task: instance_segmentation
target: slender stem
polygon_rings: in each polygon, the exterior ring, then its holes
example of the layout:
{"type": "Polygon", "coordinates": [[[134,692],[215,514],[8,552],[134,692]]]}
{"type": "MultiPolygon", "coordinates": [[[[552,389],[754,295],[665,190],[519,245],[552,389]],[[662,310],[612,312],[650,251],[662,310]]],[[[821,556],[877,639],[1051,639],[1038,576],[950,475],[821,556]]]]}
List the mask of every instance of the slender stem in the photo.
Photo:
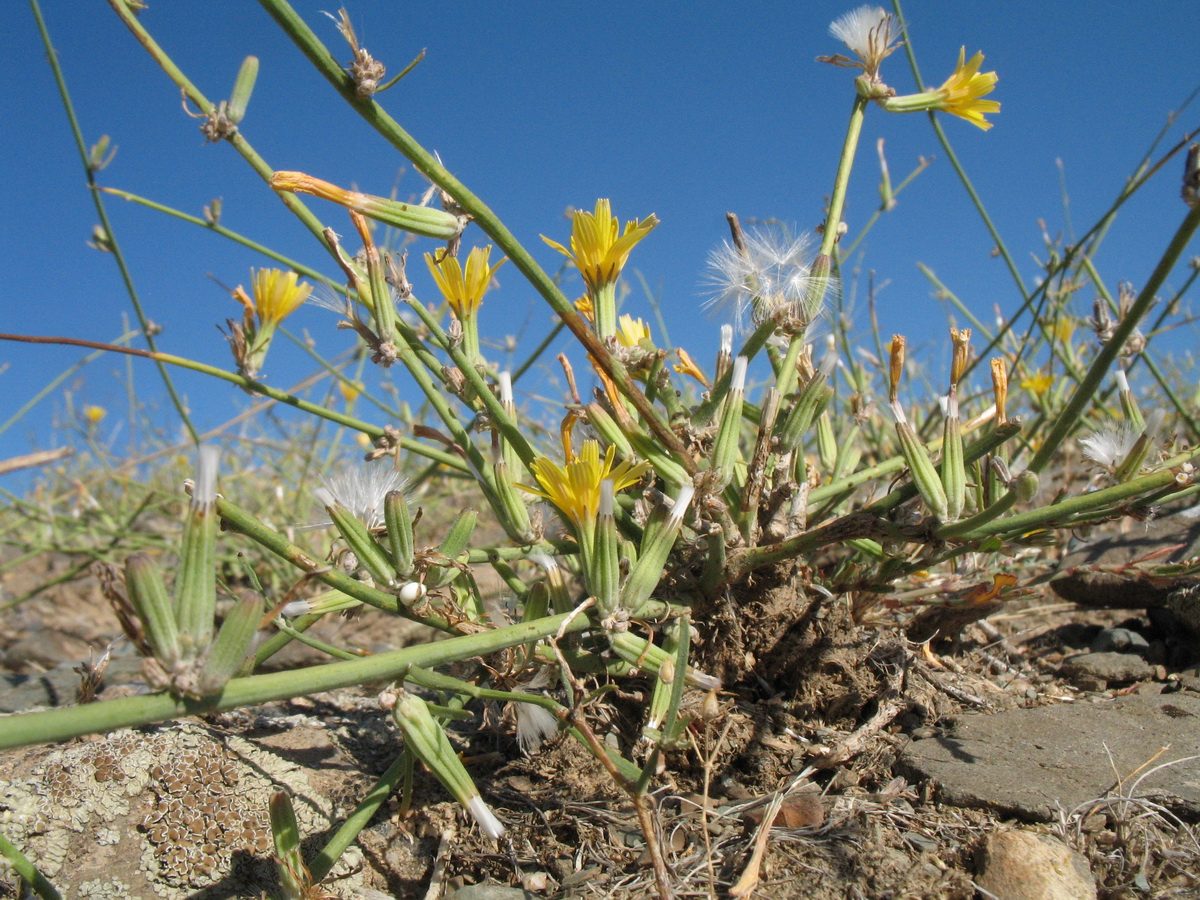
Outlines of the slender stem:
{"type": "MultiPolygon", "coordinates": [[[[58,54],[51,42],[37,0],[30,0],[32,9],[46,53],[48,62],[54,75],[59,92],[84,169],[89,188],[96,188],[95,173],[58,60],[58,54]]],[[[93,189],[91,193],[100,223],[139,322],[139,326],[148,346],[153,353],[157,348],[150,322],[144,311],[131,274],[107,214],[106,208],[99,194],[93,189]]],[[[196,430],[163,362],[156,362],[156,366],[167,390],[173,405],[194,442],[199,442],[196,430]]]]}
{"type": "Polygon", "coordinates": [[[411,770],[408,754],[401,752],[354,810],[338,828],[334,834],[308,864],[309,871],[315,884],[321,882],[329,873],[339,858],[355,840],[381,806],[400,786],[407,771],[411,770]]]}
{"type": "Polygon", "coordinates": [[[292,259],[218,223],[212,222],[121,189],[98,186],[97,190],[162,213],[200,227],[230,240],[279,263],[314,281],[320,281],[336,291],[340,292],[344,291],[344,286],[311,267],[292,259]]]}
{"type": "MultiPolygon", "coordinates": [[[[0,333],[0,340],[42,344],[55,344],[86,347],[151,359],[202,373],[234,384],[251,392],[361,432],[374,439],[384,436],[385,430],[381,427],[332,410],[236,373],[226,371],[206,364],[169,354],[124,347],[76,338],[35,336],[0,333]]],[[[406,449],[461,471],[467,471],[467,467],[460,458],[407,437],[401,437],[398,442],[406,449]]]]}
{"type": "MultiPolygon", "coordinates": [[[[216,108],[175,64],[170,57],[149,34],[123,0],[108,0],[110,6],[151,57],[180,89],[188,100],[195,104],[202,115],[209,116],[216,108]]],[[[329,249],[323,237],[324,225],[294,194],[273,192],[318,240],[322,246],[329,249]]],[[[251,166],[264,182],[269,182],[273,169],[258,154],[239,132],[235,130],[226,139],[251,166]]]]}
{"type": "Polygon", "coordinates": [[[1176,474],[1171,468],[1200,459],[1200,451],[1182,455],[1164,464],[1162,468],[1147,475],[1100,490],[1065,499],[1055,504],[1039,508],[981,525],[963,533],[954,535],[955,541],[971,541],[994,534],[1012,536],[1040,528],[1052,527],[1061,522],[1066,522],[1075,517],[1111,504],[1137,497],[1176,484],[1176,474]]]}
{"type": "Polygon", "coordinates": [[[1112,336],[1103,346],[1052,427],[1028,465],[1030,471],[1040,473],[1050,461],[1059,446],[1075,426],[1079,418],[1108,373],[1113,362],[1122,350],[1126,341],[1150,308],[1158,292],[1200,225],[1200,205],[1189,210],[1145,285],[1125,316],[1117,325],[1112,336]]]}
{"type": "Polygon", "coordinates": [[[0,855],[6,858],[18,876],[43,900],[61,900],[62,896],[51,883],[16,846],[0,832],[0,855]]]}
{"type": "MultiPolygon", "coordinates": [[[[354,660],[231,680],[218,696],[201,699],[180,698],[166,693],[136,696],[6,717],[5,728],[0,729],[0,750],[56,741],[91,733],[106,732],[153,722],[234,709],[401,677],[410,666],[431,667],[492,653],[555,635],[561,630],[572,633],[593,627],[589,619],[571,612],[475,634],[465,635],[354,660]]],[[[645,615],[664,614],[668,606],[659,602],[639,611],[645,615]]]]}
{"type": "Polygon", "coordinates": [[[849,181],[868,101],[863,97],[856,95],[849,120],[824,227],[820,255],[832,257],[834,247],[837,242],[849,181]]]}
{"type": "Polygon", "coordinates": [[[290,5],[283,0],[258,0],[316,68],[357,112],[435,184],[451,196],[501,249],[551,307],[597,363],[629,399],[658,439],[690,474],[697,472],[697,465],[670,426],[639,389],[624,367],[597,336],[554,282],[492,211],[374,101],[357,97],[353,81],[290,5]]]}

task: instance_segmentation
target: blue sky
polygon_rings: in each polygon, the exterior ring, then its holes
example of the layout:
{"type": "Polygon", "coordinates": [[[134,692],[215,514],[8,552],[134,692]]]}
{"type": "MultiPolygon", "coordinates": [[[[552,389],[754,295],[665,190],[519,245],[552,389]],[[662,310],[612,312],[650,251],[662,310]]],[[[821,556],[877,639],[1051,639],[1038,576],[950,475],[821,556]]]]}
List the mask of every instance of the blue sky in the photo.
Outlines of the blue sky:
{"type": "MultiPolygon", "coordinates": [[[[705,256],[727,236],[724,214],[781,219],[804,231],[817,226],[833,177],[853,92],[851,72],[815,62],[815,56],[846,51],[828,32],[828,23],[854,4],[767,2],[748,3],[540,2],[497,4],[359,0],[348,7],[363,44],[395,73],[425,47],[426,60],[380,102],[494,209],[548,268],[561,260],[537,235],[567,239],[564,209],[608,197],[622,220],[656,213],[663,224],[637,248],[631,262],[661,301],[671,340],[710,361],[721,321],[701,312],[705,256]]],[[[1198,84],[1194,2],[939,2],[907,3],[908,30],[927,82],[937,85],[950,73],[961,46],[986,53],[984,69],[998,71],[1001,110],[990,133],[948,116],[944,126],[1030,284],[1044,255],[1040,219],[1050,234],[1081,234],[1106,209],[1170,114],[1198,84]]],[[[96,217],[28,6],[13,5],[0,38],[0,111],[7,133],[0,149],[7,184],[0,194],[0,331],[111,340],[132,310],[111,258],[86,247],[96,217]]],[[[322,251],[229,146],[205,144],[174,88],[103,3],[44,0],[43,8],[87,141],[109,134],[120,151],[100,181],[196,214],[216,196],[224,198],[223,224],[335,275],[322,251]]],[[[153,0],[141,20],[211,100],[227,96],[241,58],[260,57],[260,78],[241,131],[274,168],[298,170],[377,193],[415,194],[425,185],[385,142],[349,111],[254,2],[153,0]]],[[[1017,294],[923,115],[896,116],[869,109],[846,213],[853,236],[878,204],[875,142],[883,137],[894,182],[904,177],[922,156],[936,158],[846,264],[865,280],[846,293],[862,298],[867,272],[875,272],[881,329],[934,349],[941,345],[946,314],[916,266],[924,262],[981,317],[1017,307],[1017,294]]],[[[108,201],[115,229],[164,350],[227,366],[228,349],[216,326],[238,309],[216,283],[244,283],[258,257],[196,228],[118,200],[108,201]]],[[[1143,282],[1182,216],[1178,164],[1173,163],[1123,210],[1096,263],[1107,282],[1143,282]]],[[[81,353],[71,348],[0,344],[0,423],[81,353]]],[[[484,338],[521,333],[530,346],[548,329],[549,313],[514,271],[507,268],[481,313],[484,338]]],[[[201,429],[218,425],[246,404],[246,395],[183,372],[177,376],[201,429]]],[[[123,402],[125,361],[109,356],[90,365],[76,398],[115,411],[103,427],[115,426],[123,402]]],[[[50,427],[63,402],[52,397],[0,438],[0,458],[61,442],[50,427]]],[[[331,356],[351,343],[326,311],[306,308],[287,322],[331,356]]],[[[272,384],[286,387],[312,368],[297,352],[280,344],[265,369],[272,384]]],[[[350,55],[322,10],[334,4],[306,0],[295,7],[342,60],[350,55]]],[[[904,94],[915,88],[902,51],[884,63],[883,78],[904,94]]],[[[161,389],[152,365],[139,361],[134,367],[139,395],[155,403],[161,389]]],[[[1200,123],[1200,107],[1192,107],[1170,128],[1166,147],[1200,123]]],[[[351,231],[335,207],[314,200],[310,208],[341,233],[351,231]]],[[[650,306],[634,277],[626,310],[649,318],[650,306]]],[[[423,266],[409,267],[419,296],[435,297],[423,266]]],[[[1175,336],[1185,350],[1196,333],[1175,336]]]]}

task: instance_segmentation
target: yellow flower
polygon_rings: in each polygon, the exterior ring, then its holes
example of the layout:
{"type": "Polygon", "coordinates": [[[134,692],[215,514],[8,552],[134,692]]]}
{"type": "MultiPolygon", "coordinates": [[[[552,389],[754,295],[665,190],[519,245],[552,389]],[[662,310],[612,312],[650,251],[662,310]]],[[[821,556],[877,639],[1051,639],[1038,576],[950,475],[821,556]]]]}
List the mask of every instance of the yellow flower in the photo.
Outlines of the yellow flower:
{"type": "Polygon", "coordinates": [[[996,101],[979,99],[993,90],[998,80],[996,72],[982,73],[978,71],[985,56],[978,51],[969,62],[965,62],[965,47],[962,47],[955,71],[936,92],[941,97],[935,107],[965,119],[983,130],[989,130],[993,125],[984,118],[985,113],[999,113],[1000,103],[996,101]]]}
{"type": "Polygon", "coordinates": [[[650,329],[640,318],[636,319],[626,313],[619,318],[619,326],[616,337],[622,347],[638,347],[642,340],[650,340],[651,336],[650,329]]]}
{"type": "Polygon", "coordinates": [[[551,501],[574,525],[586,527],[595,521],[598,515],[601,482],[608,478],[612,481],[614,493],[634,485],[651,466],[645,461],[635,463],[626,460],[614,466],[616,447],[609,446],[601,460],[598,441],[588,440],[583,443],[580,454],[573,458],[569,455],[565,463],[561,466],[544,457],[536,458],[531,464],[540,484],[540,488],[518,484],[521,489],[551,501]]]}
{"type": "MultiPolygon", "coordinates": [[[[277,269],[251,269],[253,293],[253,306],[261,325],[276,325],[297,309],[307,298],[312,289],[311,285],[298,283],[298,274],[292,271],[285,272],[277,269]]],[[[236,291],[235,296],[245,304],[244,292],[240,297],[236,291]]]]}
{"type": "Polygon", "coordinates": [[[88,405],[83,407],[83,414],[89,423],[93,424],[97,424],[105,418],[107,412],[104,407],[97,405],[88,405]]]}
{"type": "Polygon", "coordinates": [[[1040,396],[1044,395],[1052,385],[1054,380],[1053,376],[1047,373],[1040,373],[1023,379],[1020,384],[1021,388],[1040,396]]]}
{"type": "Polygon", "coordinates": [[[465,273],[457,257],[444,254],[436,262],[433,254],[425,254],[425,259],[439,289],[454,311],[455,315],[461,320],[472,318],[478,309],[495,273],[508,258],[501,259],[495,266],[488,265],[492,246],[473,248],[468,255],[465,273]]]}
{"type": "Polygon", "coordinates": [[[624,233],[620,232],[618,219],[612,215],[609,199],[598,199],[593,213],[576,210],[573,216],[573,227],[569,250],[561,244],[543,236],[543,240],[550,246],[572,259],[589,289],[594,291],[601,287],[615,284],[634,246],[660,223],[653,213],[645,219],[626,222],[624,233]]]}

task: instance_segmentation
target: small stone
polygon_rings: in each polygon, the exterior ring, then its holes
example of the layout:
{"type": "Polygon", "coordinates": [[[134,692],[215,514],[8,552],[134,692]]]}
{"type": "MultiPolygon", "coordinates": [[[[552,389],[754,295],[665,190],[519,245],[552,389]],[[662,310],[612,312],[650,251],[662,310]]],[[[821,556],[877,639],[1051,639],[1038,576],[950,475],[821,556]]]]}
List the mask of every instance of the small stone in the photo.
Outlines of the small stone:
{"type": "Polygon", "coordinates": [[[1015,829],[999,831],[988,837],[977,859],[979,887],[995,897],[1027,900],[1094,900],[1097,896],[1095,882],[1085,859],[1079,854],[1052,837],[1015,829]]]}
{"type": "Polygon", "coordinates": [[[532,895],[520,888],[496,885],[483,884],[465,886],[448,895],[446,900],[528,900],[532,895]]]}
{"type": "Polygon", "coordinates": [[[1077,689],[1084,692],[1104,692],[1107,688],[1107,683],[1104,679],[1088,674],[1079,674],[1072,677],[1072,682],[1077,689]]]}
{"type": "Polygon", "coordinates": [[[1090,649],[1094,652],[1117,652],[1134,653],[1144,656],[1149,647],[1149,643],[1145,637],[1138,632],[1127,628],[1116,627],[1102,629],[1091,642],[1090,649]]]}
{"type": "Polygon", "coordinates": [[[1125,684],[1142,680],[1151,680],[1154,676],[1154,667],[1135,654],[1105,652],[1084,654],[1066,660],[1061,667],[1062,674],[1074,680],[1081,676],[1090,676],[1101,679],[1109,683],[1125,684]]]}

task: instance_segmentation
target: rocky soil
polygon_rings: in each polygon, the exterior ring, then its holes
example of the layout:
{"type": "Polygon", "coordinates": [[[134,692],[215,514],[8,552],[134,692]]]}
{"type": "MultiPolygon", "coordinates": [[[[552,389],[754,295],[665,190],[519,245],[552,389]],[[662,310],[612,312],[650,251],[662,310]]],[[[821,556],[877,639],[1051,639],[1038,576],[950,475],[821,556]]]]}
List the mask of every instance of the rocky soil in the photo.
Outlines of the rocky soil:
{"type": "MultiPolygon", "coordinates": [[[[854,623],[844,605],[832,602],[813,615],[802,679],[784,689],[765,681],[722,696],[717,714],[692,726],[692,747],[670,755],[654,796],[658,836],[677,896],[787,898],[1200,898],[1200,630],[1191,616],[1199,590],[1191,579],[1151,578],[1130,560],[1168,561],[1197,555],[1197,520],[1174,516],[1118,536],[1078,546],[1060,562],[1049,584],[952,636],[914,645],[894,623],[854,623]]],[[[377,687],[0,754],[0,828],[68,898],[231,898],[276,896],[265,799],[281,787],[293,795],[308,853],[316,852],[394,758],[400,741],[376,702],[377,687]]],[[[458,746],[487,801],[509,828],[499,845],[483,837],[426,773],[416,773],[413,807],[387,802],[321,888],[326,897],[401,898],[656,897],[648,850],[634,810],[601,766],[566,737],[523,755],[503,710],[494,709],[456,727],[458,746]]],[[[54,587],[0,619],[0,711],[75,703],[81,663],[102,654],[119,630],[95,586],[86,581],[54,587]]],[[[368,613],[326,624],[328,638],[374,651],[426,638],[408,626],[368,613]]],[[[634,733],[649,690],[634,685],[613,702],[597,730],[602,740],[634,733]]],[[[137,662],[118,640],[100,696],[141,690],[137,662]]],[[[55,559],[47,569],[9,572],[0,603],[68,563],[55,559]]],[[[0,868],[0,897],[19,897],[13,873],[0,868]]]]}

